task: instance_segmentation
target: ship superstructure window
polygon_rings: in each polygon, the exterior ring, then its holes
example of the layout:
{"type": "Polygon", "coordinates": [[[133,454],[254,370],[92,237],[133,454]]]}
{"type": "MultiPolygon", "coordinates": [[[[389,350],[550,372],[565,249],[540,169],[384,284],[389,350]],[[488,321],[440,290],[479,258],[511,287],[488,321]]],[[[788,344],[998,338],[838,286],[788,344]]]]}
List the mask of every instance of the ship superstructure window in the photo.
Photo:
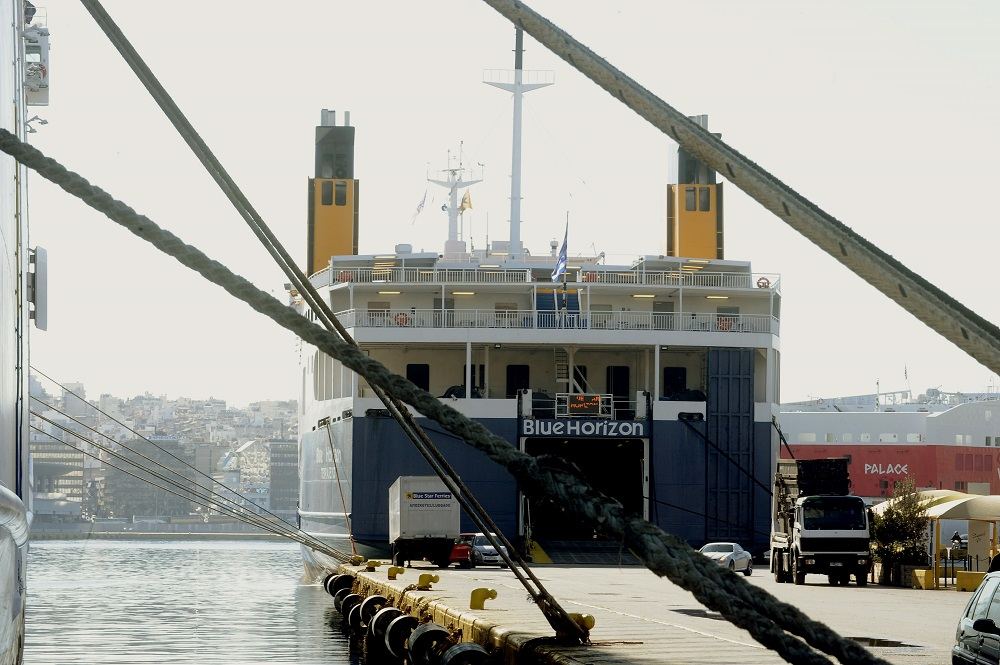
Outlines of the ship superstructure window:
{"type": "Polygon", "coordinates": [[[687,389],[687,367],[663,367],[663,386],[662,395],[668,398],[687,389]]]}
{"type": "Polygon", "coordinates": [[[518,365],[511,364],[506,366],[506,399],[515,399],[519,390],[525,390],[529,388],[529,365],[518,365]]]}
{"type": "Polygon", "coordinates": [[[685,211],[697,211],[706,212],[711,210],[711,190],[710,186],[687,186],[684,191],[685,195],[685,211]]]}
{"type": "Polygon", "coordinates": [[[327,206],[331,205],[342,206],[347,206],[347,181],[333,181],[327,180],[322,182],[321,187],[321,205],[327,206]]]}
{"type": "Polygon", "coordinates": [[[425,391],[429,391],[429,364],[424,363],[420,364],[415,363],[406,365],[406,378],[419,388],[425,391]]]}
{"type": "Polygon", "coordinates": [[[631,419],[634,414],[634,409],[629,409],[630,395],[630,368],[626,366],[608,366],[606,373],[606,392],[613,395],[613,400],[615,413],[614,418],[622,420],[631,419]],[[632,411],[633,415],[629,415],[628,411],[632,411]]]}

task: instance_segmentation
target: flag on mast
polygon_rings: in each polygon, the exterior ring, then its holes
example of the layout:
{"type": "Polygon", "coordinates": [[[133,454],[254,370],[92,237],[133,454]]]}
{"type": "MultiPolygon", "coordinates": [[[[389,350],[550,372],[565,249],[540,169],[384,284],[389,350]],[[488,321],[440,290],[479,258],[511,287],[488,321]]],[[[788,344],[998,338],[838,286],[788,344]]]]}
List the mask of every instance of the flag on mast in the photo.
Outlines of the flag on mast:
{"type": "Polygon", "coordinates": [[[416,217],[420,214],[424,207],[426,200],[427,191],[425,188],[425,192],[422,199],[418,204],[416,210],[411,219],[411,225],[415,221],[416,217]]]}
{"type": "Polygon", "coordinates": [[[472,209],[471,199],[470,192],[466,191],[463,196],[459,209],[460,214],[467,209],[472,209]]]}
{"type": "Polygon", "coordinates": [[[568,230],[568,221],[567,223],[563,242],[559,252],[556,264],[551,276],[552,282],[557,282],[562,274],[566,273],[567,263],[567,252],[568,230]]]}

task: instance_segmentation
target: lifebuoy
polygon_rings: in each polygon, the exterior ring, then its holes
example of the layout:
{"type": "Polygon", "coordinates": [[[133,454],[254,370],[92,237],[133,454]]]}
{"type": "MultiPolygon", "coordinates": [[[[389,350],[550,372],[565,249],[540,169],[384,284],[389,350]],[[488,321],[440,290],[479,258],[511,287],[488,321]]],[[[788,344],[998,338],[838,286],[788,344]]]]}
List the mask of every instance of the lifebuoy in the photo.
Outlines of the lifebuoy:
{"type": "Polygon", "coordinates": [[[346,282],[351,281],[352,277],[352,273],[348,270],[343,270],[338,273],[338,278],[340,282],[346,282]]]}
{"type": "Polygon", "coordinates": [[[400,313],[393,318],[398,326],[404,327],[408,325],[410,321],[409,317],[406,314],[400,313]]]}
{"type": "Polygon", "coordinates": [[[43,78],[44,79],[47,75],[47,70],[44,64],[40,63],[36,63],[37,65],[41,71],[41,78],[43,78]]]}
{"type": "Polygon", "coordinates": [[[721,317],[718,321],[718,325],[720,330],[727,331],[731,330],[733,323],[733,319],[730,317],[721,317]]]}
{"type": "Polygon", "coordinates": [[[768,278],[764,277],[760,277],[756,283],[757,287],[764,289],[769,288],[770,282],[768,278]]]}

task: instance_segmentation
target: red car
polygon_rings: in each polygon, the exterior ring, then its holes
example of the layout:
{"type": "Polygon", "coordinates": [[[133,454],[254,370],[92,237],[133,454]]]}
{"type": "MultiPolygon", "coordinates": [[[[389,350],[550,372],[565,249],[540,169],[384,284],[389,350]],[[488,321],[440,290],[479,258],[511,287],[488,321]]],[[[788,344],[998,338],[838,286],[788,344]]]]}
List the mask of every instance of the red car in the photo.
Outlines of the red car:
{"type": "Polygon", "coordinates": [[[473,534],[461,534],[455,541],[450,557],[450,563],[457,563],[460,568],[473,568],[472,541],[474,537],[473,534]]]}

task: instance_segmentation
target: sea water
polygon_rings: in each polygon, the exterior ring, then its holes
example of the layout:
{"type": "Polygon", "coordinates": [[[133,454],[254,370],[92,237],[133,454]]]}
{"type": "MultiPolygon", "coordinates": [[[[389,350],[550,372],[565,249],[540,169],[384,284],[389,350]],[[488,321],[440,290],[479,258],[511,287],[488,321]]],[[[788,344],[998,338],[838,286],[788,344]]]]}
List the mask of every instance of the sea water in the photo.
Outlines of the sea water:
{"type": "Polygon", "coordinates": [[[298,544],[292,542],[211,540],[78,540],[35,541],[30,544],[25,665],[175,663],[196,664],[293,663],[353,664],[362,662],[360,652],[346,635],[331,597],[319,585],[304,584],[298,544]]]}

